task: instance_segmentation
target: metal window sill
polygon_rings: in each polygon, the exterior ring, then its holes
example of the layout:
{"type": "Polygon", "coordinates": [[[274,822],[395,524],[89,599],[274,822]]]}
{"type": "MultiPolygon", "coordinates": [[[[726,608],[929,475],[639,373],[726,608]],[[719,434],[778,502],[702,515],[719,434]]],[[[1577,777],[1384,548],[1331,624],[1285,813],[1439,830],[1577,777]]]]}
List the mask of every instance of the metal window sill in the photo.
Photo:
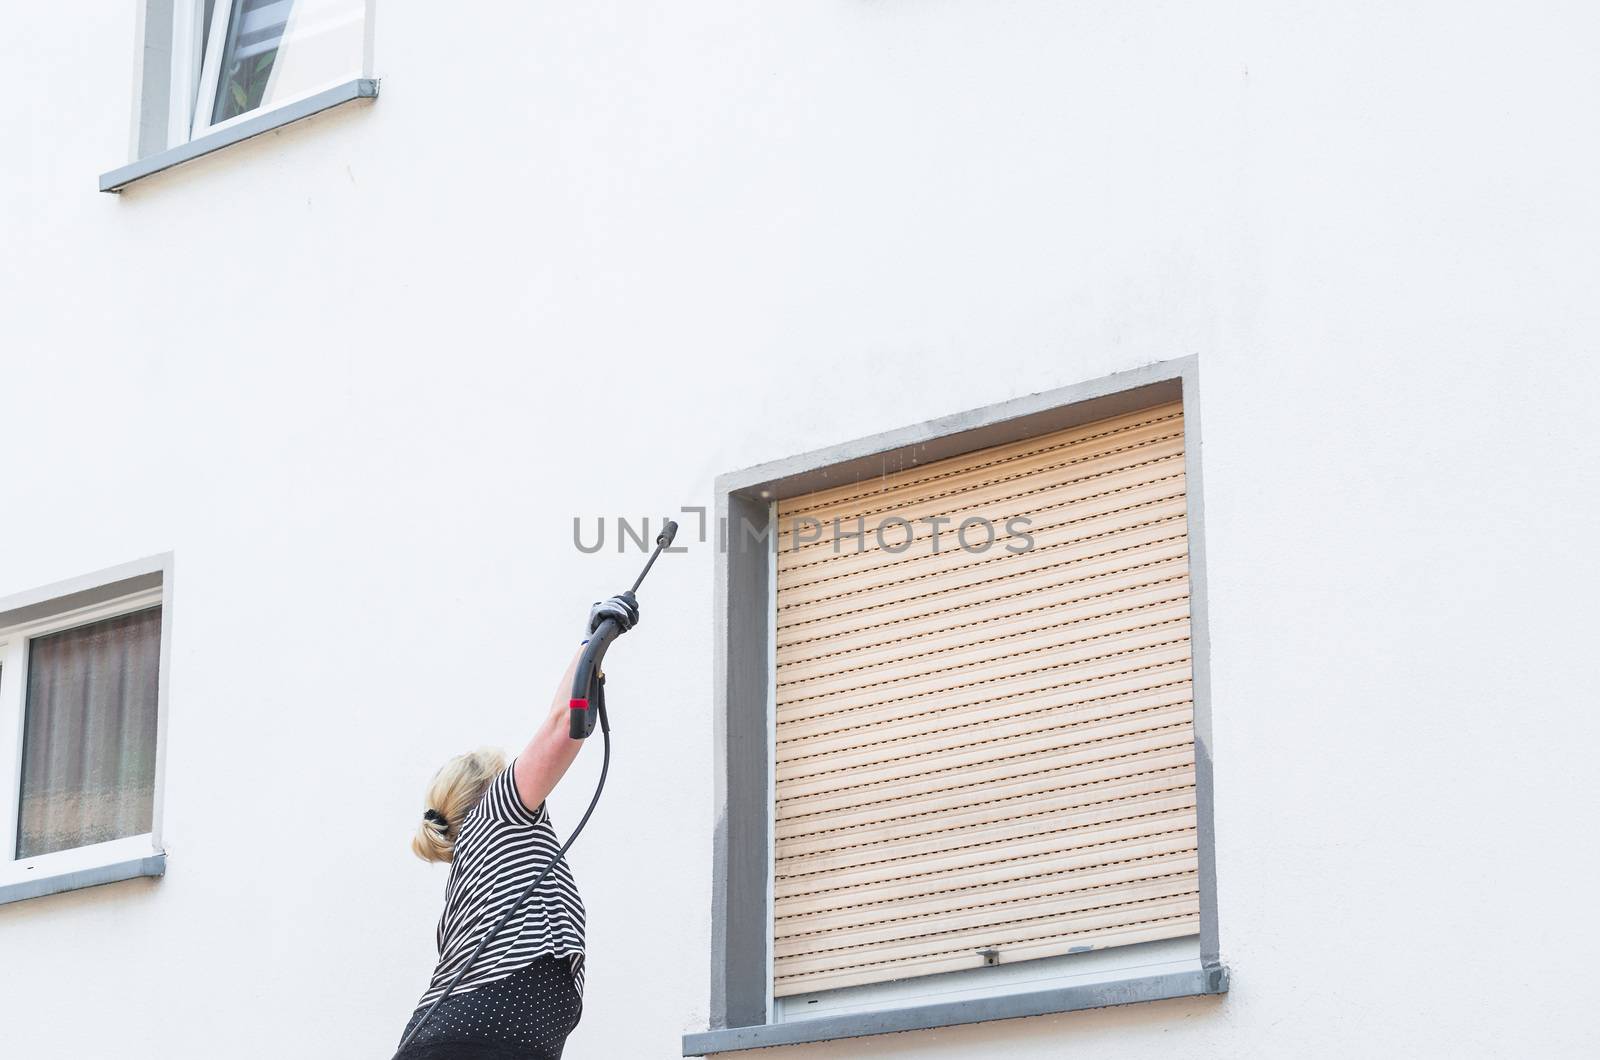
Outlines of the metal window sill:
{"type": "Polygon", "coordinates": [[[274,109],[99,175],[99,191],[115,193],[137,181],[242,141],[280,128],[326,110],[360,99],[375,99],[380,91],[377,79],[360,78],[274,109]]]}
{"type": "Polygon", "coordinates": [[[143,877],[159,877],[165,874],[166,855],[163,851],[152,854],[54,873],[37,877],[0,884],[0,905],[95,886],[143,877]]]}
{"type": "Polygon", "coordinates": [[[1022,993],[757,1026],[709,1030],[682,1036],[682,1056],[700,1056],[749,1049],[817,1042],[1049,1014],[1151,1001],[1227,993],[1230,973],[1221,965],[1204,969],[1022,993]]]}

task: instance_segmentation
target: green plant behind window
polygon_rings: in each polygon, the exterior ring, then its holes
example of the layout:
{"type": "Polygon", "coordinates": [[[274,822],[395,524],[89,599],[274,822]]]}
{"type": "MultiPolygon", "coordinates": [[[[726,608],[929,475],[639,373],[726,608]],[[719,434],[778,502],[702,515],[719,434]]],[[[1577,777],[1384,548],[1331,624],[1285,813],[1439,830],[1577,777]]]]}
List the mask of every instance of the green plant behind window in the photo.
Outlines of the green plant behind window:
{"type": "Polygon", "coordinates": [[[234,62],[225,73],[224,83],[219,94],[217,113],[212,121],[220,122],[255,109],[260,106],[269,82],[272,68],[277,53],[275,49],[234,62]]]}

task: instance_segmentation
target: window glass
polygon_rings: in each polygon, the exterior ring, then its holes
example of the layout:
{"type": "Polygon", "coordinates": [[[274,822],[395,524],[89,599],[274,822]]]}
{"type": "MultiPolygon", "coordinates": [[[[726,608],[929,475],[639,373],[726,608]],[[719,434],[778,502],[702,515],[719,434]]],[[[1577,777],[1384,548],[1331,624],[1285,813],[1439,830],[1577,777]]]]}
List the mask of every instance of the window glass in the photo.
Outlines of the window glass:
{"type": "Polygon", "coordinates": [[[211,123],[216,124],[264,106],[285,102],[359,75],[363,55],[365,0],[233,0],[231,17],[224,40],[211,123]]]}
{"type": "Polygon", "coordinates": [[[17,853],[19,859],[150,832],[153,814],[161,608],[155,607],[31,640],[29,645],[17,853]]]}

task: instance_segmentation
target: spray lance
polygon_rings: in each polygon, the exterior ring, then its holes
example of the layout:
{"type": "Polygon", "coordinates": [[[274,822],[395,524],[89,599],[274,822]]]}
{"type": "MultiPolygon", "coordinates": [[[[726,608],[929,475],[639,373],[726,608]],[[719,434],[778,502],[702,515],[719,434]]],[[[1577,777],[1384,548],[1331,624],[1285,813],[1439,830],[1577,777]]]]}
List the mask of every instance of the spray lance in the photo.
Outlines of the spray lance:
{"type": "MultiPolygon", "coordinates": [[[[592,633],[577,664],[569,706],[571,710],[569,734],[572,739],[585,739],[592,733],[598,718],[602,726],[606,725],[604,706],[604,679],[600,665],[609,646],[623,632],[615,619],[607,618],[592,633]]],[[[655,546],[645,566],[631,588],[624,594],[630,602],[661,552],[671,544],[677,531],[677,523],[667,519],[662,531],[656,538],[655,546]]]]}
{"type": "MultiPolygon", "coordinates": [[[[590,636],[577,662],[569,706],[569,736],[573,739],[587,739],[598,723],[603,737],[603,758],[596,789],[580,821],[549,863],[506,910],[480,941],[441,993],[402,1040],[396,1054],[396,1059],[420,1032],[440,1005],[448,998],[490,942],[528,898],[532,896],[584,829],[599,801],[608,774],[611,750],[609,723],[606,708],[602,662],[609,647],[623,630],[614,618],[605,618],[590,636]]],[[[643,569],[626,594],[630,601],[662,552],[672,544],[678,528],[674,521],[667,520],[643,569]]]]}

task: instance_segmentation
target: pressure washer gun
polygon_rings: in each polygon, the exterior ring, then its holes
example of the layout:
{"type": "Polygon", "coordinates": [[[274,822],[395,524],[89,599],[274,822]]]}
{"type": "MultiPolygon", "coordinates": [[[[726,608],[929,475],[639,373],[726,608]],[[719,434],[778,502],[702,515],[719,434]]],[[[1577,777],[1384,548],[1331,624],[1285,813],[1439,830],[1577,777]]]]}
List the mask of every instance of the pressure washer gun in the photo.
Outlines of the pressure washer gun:
{"type": "MultiPolygon", "coordinates": [[[[606,651],[623,630],[614,618],[606,618],[591,634],[577,665],[569,705],[569,736],[573,739],[585,739],[594,731],[597,720],[608,733],[609,725],[605,712],[604,677],[601,665],[606,651]]],[[[663,529],[656,539],[655,547],[642,571],[628,592],[634,595],[661,552],[671,545],[678,528],[674,521],[666,520],[663,529]]]]}

